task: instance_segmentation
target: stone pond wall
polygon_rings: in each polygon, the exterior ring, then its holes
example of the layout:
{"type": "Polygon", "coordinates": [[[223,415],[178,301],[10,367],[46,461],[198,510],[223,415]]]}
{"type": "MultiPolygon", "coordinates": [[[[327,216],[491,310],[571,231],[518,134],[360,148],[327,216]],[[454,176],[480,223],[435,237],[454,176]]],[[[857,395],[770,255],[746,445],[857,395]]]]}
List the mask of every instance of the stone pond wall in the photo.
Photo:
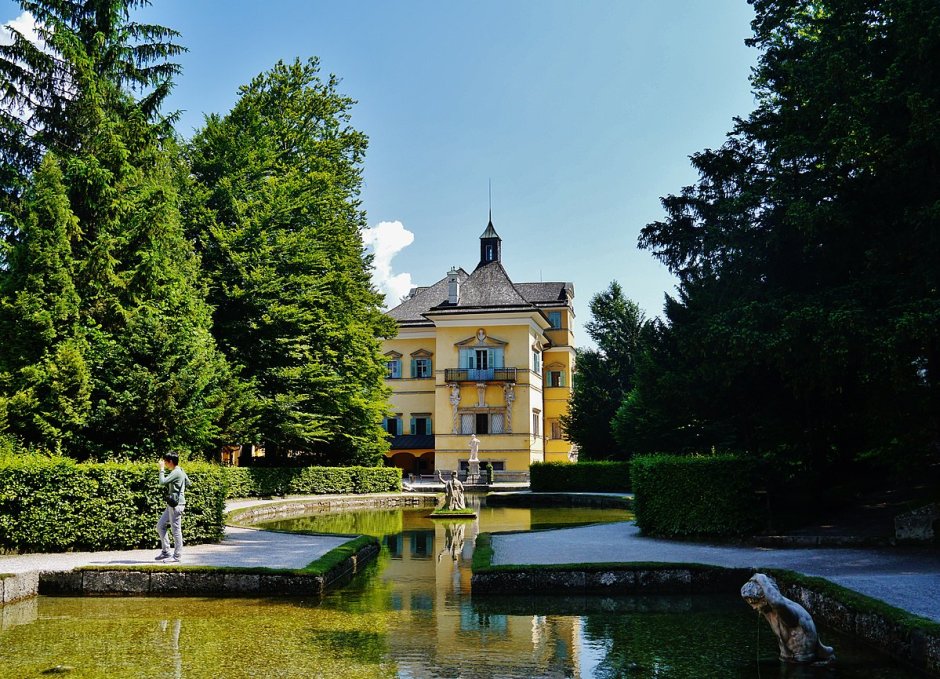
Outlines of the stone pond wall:
{"type": "Polygon", "coordinates": [[[34,572],[29,573],[9,574],[0,574],[0,605],[16,602],[36,595],[38,587],[39,574],[34,572]]]}
{"type": "Polygon", "coordinates": [[[874,647],[908,665],[934,676],[940,677],[940,630],[922,628],[893,620],[888,616],[877,611],[865,610],[843,603],[838,597],[803,584],[787,582],[785,578],[775,574],[782,593],[787,597],[800,603],[819,621],[832,628],[847,633],[865,641],[874,647]]]}
{"type": "MultiPolygon", "coordinates": [[[[672,594],[727,593],[739,596],[740,588],[754,573],[754,569],[729,569],[699,565],[692,566],[644,564],[626,564],[599,568],[590,566],[566,568],[533,567],[527,570],[524,566],[481,568],[473,574],[471,584],[472,595],[556,593],[563,594],[672,594]]],[[[821,623],[856,637],[905,664],[932,676],[940,677],[940,627],[928,623],[921,625],[896,620],[888,613],[842,602],[837,594],[788,579],[786,572],[774,571],[773,575],[785,596],[800,603],[821,623]]]]}
{"type": "Polygon", "coordinates": [[[332,512],[362,509],[374,509],[408,507],[435,507],[438,501],[437,494],[409,494],[407,495],[373,496],[335,496],[278,501],[268,504],[256,505],[230,512],[228,518],[229,523],[240,525],[250,525],[251,523],[295,516],[312,511],[332,512]]]}

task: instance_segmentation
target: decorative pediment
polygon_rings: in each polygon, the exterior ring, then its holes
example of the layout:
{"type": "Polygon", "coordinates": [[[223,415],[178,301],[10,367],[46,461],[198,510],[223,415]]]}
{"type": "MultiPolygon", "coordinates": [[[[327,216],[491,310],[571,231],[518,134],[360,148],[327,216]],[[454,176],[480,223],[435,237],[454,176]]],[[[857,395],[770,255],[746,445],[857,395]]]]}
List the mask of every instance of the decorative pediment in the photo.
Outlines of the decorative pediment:
{"type": "Polygon", "coordinates": [[[409,355],[413,358],[431,358],[433,355],[433,353],[427,350],[422,348],[415,351],[409,355]]]}
{"type": "Polygon", "coordinates": [[[565,370],[566,366],[562,363],[558,362],[553,362],[553,363],[545,365],[544,368],[547,371],[552,371],[565,370]]]}
{"type": "Polygon", "coordinates": [[[392,350],[385,353],[385,357],[392,360],[399,359],[402,357],[402,354],[396,351],[392,350]]]}
{"type": "Polygon", "coordinates": [[[479,329],[475,336],[465,339],[454,344],[458,347],[499,347],[507,345],[508,342],[488,336],[483,329],[479,329]]]}

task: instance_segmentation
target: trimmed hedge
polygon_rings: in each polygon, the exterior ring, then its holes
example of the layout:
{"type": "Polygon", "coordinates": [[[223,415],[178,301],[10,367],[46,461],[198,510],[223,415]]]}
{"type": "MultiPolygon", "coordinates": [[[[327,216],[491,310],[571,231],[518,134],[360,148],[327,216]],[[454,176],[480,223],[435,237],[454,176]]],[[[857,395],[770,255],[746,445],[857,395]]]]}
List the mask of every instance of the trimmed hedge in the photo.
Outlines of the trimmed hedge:
{"type": "MultiPolygon", "coordinates": [[[[157,465],[124,463],[80,464],[66,458],[31,455],[0,456],[0,549],[22,552],[94,551],[156,547],[158,543],[155,526],[165,507],[164,495],[159,483],[157,465]]],[[[187,502],[183,523],[184,542],[188,544],[218,542],[223,536],[226,477],[222,468],[204,463],[186,463],[184,467],[193,484],[186,492],[187,502]]]]}
{"type": "Polygon", "coordinates": [[[630,471],[630,463],[613,461],[586,461],[573,464],[560,462],[534,463],[530,466],[530,487],[533,492],[627,492],[631,490],[630,471]]]}
{"type": "Polygon", "coordinates": [[[229,467],[224,469],[228,479],[228,498],[238,498],[309,494],[351,494],[401,492],[401,469],[390,467],[311,467],[292,468],[242,467],[229,467]]]}
{"type": "Polygon", "coordinates": [[[636,457],[631,464],[631,474],[635,496],[634,507],[637,525],[645,535],[670,537],[738,537],[752,534],[767,526],[767,503],[755,491],[760,487],[757,460],[730,454],[684,457],[664,455],[636,457]]]}

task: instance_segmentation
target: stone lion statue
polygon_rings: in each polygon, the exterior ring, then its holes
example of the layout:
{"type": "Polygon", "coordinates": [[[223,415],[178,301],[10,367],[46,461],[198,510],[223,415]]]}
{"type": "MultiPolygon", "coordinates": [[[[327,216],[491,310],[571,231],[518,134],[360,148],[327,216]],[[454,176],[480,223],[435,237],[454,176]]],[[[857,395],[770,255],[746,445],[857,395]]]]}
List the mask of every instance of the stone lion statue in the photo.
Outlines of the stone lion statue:
{"type": "Polygon", "coordinates": [[[757,573],[741,588],[741,596],[749,605],[764,616],[777,636],[781,661],[792,663],[833,662],[835,658],[832,647],[823,645],[819,640],[813,619],[804,607],[782,595],[774,579],[762,573],[757,573]]]}

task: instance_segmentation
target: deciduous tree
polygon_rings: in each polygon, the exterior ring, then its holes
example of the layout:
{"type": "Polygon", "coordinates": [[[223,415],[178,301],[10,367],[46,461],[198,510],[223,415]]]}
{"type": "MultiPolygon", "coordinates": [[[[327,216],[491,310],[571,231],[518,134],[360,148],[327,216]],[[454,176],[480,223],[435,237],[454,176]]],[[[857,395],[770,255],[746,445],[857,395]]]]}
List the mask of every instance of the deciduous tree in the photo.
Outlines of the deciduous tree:
{"type": "Polygon", "coordinates": [[[380,312],[381,298],[373,289],[359,231],[366,223],[358,197],[367,138],[349,125],[352,100],[340,94],[336,77],[321,79],[317,61],[280,63],[241,88],[238,102],[226,116],[210,115],[189,146],[192,177],[187,183],[186,218],[192,239],[198,244],[210,286],[210,300],[215,309],[213,330],[220,347],[253,386],[254,411],[268,455],[302,451],[309,459],[329,464],[374,463],[388,444],[380,424],[387,406],[378,338],[395,332],[391,321],[380,312]]]}

